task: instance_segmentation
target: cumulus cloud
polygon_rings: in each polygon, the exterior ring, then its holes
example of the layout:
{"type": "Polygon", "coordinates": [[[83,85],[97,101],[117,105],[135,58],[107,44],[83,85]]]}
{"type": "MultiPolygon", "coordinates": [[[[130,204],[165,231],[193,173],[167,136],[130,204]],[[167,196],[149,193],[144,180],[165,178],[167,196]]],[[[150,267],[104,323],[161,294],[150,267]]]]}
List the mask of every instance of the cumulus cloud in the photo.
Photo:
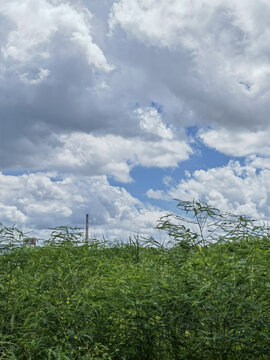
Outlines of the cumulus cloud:
{"type": "Polygon", "coordinates": [[[170,198],[163,190],[159,190],[149,189],[146,193],[147,197],[152,199],[161,200],[170,200],[170,198]]]}
{"type": "MultiPolygon", "coordinates": [[[[199,137],[204,144],[230,156],[249,156],[245,165],[231,163],[224,167],[197,171],[172,188],[172,180],[163,181],[168,190],[158,190],[155,183],[147,193],[149,198],[161,199],[180,196],[199,197],[232,210],[251,214],[263,216],[268,210],[267,178],[269,169],[269,148],[268,143],[270,102],[269,33],[270,5],[266,0],[231,1],[205,0],[199,1],[155,0],[82,1],[46,0],[0,0],[0,107],[1,111],[0,164],[2,170],[29,170],[28,175],[13,177],[1,176],[6,190],[9,182],[14,187],[0,194],[0,215],[7,221],[13,220],[28,225],[36,222],[40,228],[57,219],[61,223],[77,222],[74,216],[87,209],[80,197],[90,199],[98,210],[99,200],[94,200],[94,191],[87,195],[89,187],[101,187],[110,201],[106,201],[106,207],[122,198],[131,211],[126,220],[114,213],[117,207],[106,217],[101,216],[100,224],[108,230],[140,226],[145,229],[161,211],[135,202],[120,188],[115,188],[107,184],[106,175],[124,183],[131,181],[130,170],[137,166],[166,168],[176,167],[193,153],[185,134],[185,127],[194,126],[212,129],[199,131],[199,137]],[[47,173],[34,173],[40,171],[56,171],[56,179],[47,173]]],[[[100,213],[108,214],[103,207],[100,213]]]]}
{"type": "Polygon", "coordinates": [[[116,114],[117,105],[109,105],[105,107],[103,95],[106,91],[106,76],[111,73],[112,65],[106,58],[100,44],[96,43],[92,24],[95,18],[88,8],[76,2],[38,0],[34,1],[28,0],[20,1],[14,0],[8,1],[0,1],[0,94],[1,122],[0,161],[1,169],[28,168],[35,168],[40,156],[56,145],[53,135],[61,132],[88,130],[105,127],[116,114]]]}
{"type": "Polygon", "coordinates": [[[196,2],[182,1],[181,3],[175,0],[168,1],[158,0],[160,1],[149,0],[145,1],[141,0],[131,1],[133,0],[119,0],[114,3],[110,16],[110,27],[112,32],[118,23],[125,29],[143,41],[147,40],[151,43],[155,43],[156,45],[170,47],[183,41],[187,46],[191,47],[200,41],[197,37],[199,33],[197,26],[200,19],[200,29],[207,27],[207,24],[219,2],[217,1],[206,1],[196,2]],[[194,30],[191,34],[186,37],[186,32],[185,28],[194,30]]]}
{"type": "Polygon", "coordinates": [[[37,56],[47,58],[51,56],[49,44],[53,36],[60,32],[64,36],[70,41],[74,43],[86,56],[89,64],[106,71],[112,70],[112,68],[108,63],[101,49],[94,43],[91,33],[91,13],[85,8],[76,9],[69,4],[64,2],[54,5],[45,0],[27,0],[23,1],[13,0],[0,2],[0,11],[14,23],[15,29],[8,33],[7,43],[0,49],[5,58],[11,58],[20,62],[28,62],[37,56]]]}
{"type": "MultiPolygon", "coordinates": [[[[159,114],[157,110],[149,105],[155,97],[160,98],[159,90],[153,91],[153,74],[149,74],[144,64],[132,63],[133,60],[140,61],[140,54],[143,49],[138,49],[135,57],[131,54],[126,58],[122,54],[121,46],[118,39],[108,39],[100,29],[106,26],[105,12],[93,12],[78,2],[50,1],[44,0],[32,1],[28,0],[22,1],[13,0],[9,2],[0,1],[0,11],[5,21],[9,21],[9,26],[4,26],[1,43],[0,63],[3,67],[0,89],[0,101],[2,126],[0,148],[0,163],[2,169],[43,169],[45,163],[46,169],[55,168],[61,159],[66,162],[60,165],[61,169],[77,170],[81,173],[94,175],[109,174],[122,181],[130,181],[129,170],[135,165],[164,167],[175,166],[181,161],[187,159],[191,151],[186,142],[183,129],[177,130],[175,135],[172,127],[169,123],[176,114],[169,114],[173,106],[167,106],[168,114],[159,114]],[[72,144],[82,149],[85,155],[79,155],[75,148],[71,149],[72,144]],[[100,55],[101,47],[105,48],[104,52],[110,57],[110,61],[100,55]],[[79,145],[79,132],[82,139],[87,145],[79,145]],[[116,64],[115,71],[110,72],[110,64],[116,64]],[[74,154],[67,159],[65,154],[74,150],[74,154]],[[118,140],[123,148],[115,144],[118,140]],[[55,162],[50,161],[55,156],[55,162]],[[98,46],[94,39],[98,39],[98,46]],[[92,141],[94,145],[88,145],[92,141]]],[[[145,60],[150,65],[151,61],[146,55],[145,60]]],[[[128,52],[134,46],[128,44],[128,52]]],[[[176,97],[172,102],[179,103],[176,97]]],[[[105,7],[109,11],[108,2],[105,7]]]]}
{"type": "Polygon", "coordinates": [[[3,219],[13,224],[14,223],[24,224],[26,222],[27,218],[20,210],[18,210],[16,206],[12,206],[1,204],[0,205],[0,213],[1,219],[3,219]]]}
{"type": "Polygon", "coordinates": [[[57,173],[35,173],[16,176],[0,174],[0,212],[2,222],[8,225],[16,224],[29,229],[34,225],[36,229],[44,229],[66,224],[84,226],[85,213],[89,213],[91,234],[101,235],[103,233],[111,238],[116,237],[126,241],[128,236],[136,234],[145,235],[154,234],[157,221],[165,213],[154,207],[144,205],[137,199],[133,197],[123,188],[109,185],[106,176],[100,176],[88,178],[75,176],[67,177],[59,177],[57,173]]]}
{"type": "Polygon", "coordinates": [[[250,0],[246,2],[204,0],[192,2],[187,0],[181,2],[174,0],[168,1],[118,0],[113,4],[110,16],[110,26],[112,35],[118,25],[129,34],[139,41],[153,47],[167,49],[168,59],[168,68],[173,62],[172,54],[178,53],[179,59],[187,56],[189,60],[189,65],[184,74],[179,68],[174,78],[167,79],[162,75],[163,81],[167,83],[171,91],[189,105],[200,121],[210,122],[226,126],[256,127],[267,123],[269,110],[269,93],[270,69],[268,59],[268,51],[265,45],[269,40],[270,34],[269,29],[270,4],[263,0],[250,0]]]}
{"type": "Polygon", "coordinates": [[[145,140],[140,138],[126,138],[119,136],[112,135],[100,136],[95,136],[91,134],[81,133],[72,133],[65,135],[61,135],[59,139],[59,145],[39,159],[36,166],[58,170],[71,173],[75,172],[89,176],[100,175],[112,175],[119,181],[124,182],[128,182],[132,180],[129,174],[130,170],[135,166],[154,167],[166,168],[167,167],[176,167],[180,161],[187,160],[192,151],[189,145],[185,141],[161,139],[160,141],[145,140]]]}
{"type": "Polygon", "coordinates": [[[252,155],[247,158],[251,165],[256,168],[259,169],[270,169],[270,158],[268,157],[264,157],[253,155],[252,155]]]}
{"type": "Polygon", "coordinates": [[[213,129],[209,130],[202,130],[198,132],[200,137],[206,145],[219,151],[227,155],[236,156],[246,156],[251,154],[270,155],[270,147],[269,142],[270,130],[268,129],[256,131],[232,131],[225,129],[213,129]]]}
{"type": "Polygon", "coordinates": [[[158,110],[152,107],[149,107],[145,109],[138,108],[135,112],[139,117],[140,119],[140,128],[145,131],[149,133],[153,134],[165,139],[173,139],[174,135],[172,129],[168,127],[163,123],[161,115],[158,112],[158,110]]]}
{"type": "Polygon", "coordinates": [[[194,199],[203,201],[222,210],[249,216],[255,219],[269,219],[270,213],[270,172],[269,168],[264,168],[258,169],[250,159],[245,165],[241,165],[238,161],[230,161],[226,166],[214,168],[207,170],[198,170],[194,172],[190,178],[181,180],[177,186],[171,188],[168,193],[171,197],[184,200],[190,200],[194,199]]]}

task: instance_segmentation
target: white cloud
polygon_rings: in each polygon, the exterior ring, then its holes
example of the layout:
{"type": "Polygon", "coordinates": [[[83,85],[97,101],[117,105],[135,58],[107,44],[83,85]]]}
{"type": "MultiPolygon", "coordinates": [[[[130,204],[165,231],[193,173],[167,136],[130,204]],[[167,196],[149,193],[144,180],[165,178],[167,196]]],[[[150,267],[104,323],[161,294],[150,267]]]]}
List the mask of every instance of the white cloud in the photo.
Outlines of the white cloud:
{"type": "Polygon", "coordinates": [[[1,219],[8,221],[13,224],[15,223],[19,223],[23,225],[27,220],[27,217],[19,210],[18,210],[16,206],[12,206],[6,205],[0,203],[0,215],[1,219]]]}
{"type": "Polygon", "coordinates": [[[59,139],[61,145],[35,159],[36,167],[53,169],[68,172],[76,172],[90,176],[97,175],[112,175],[119,181],[124,182],[128,182],[132,180],[129,174],[130,170],[135,166],[139,165],[147,167],[157,167],[164,168],[177,166],[179,162],[188,159],[189,155],[192,151],[188,144],[183,140],[174,140],[162,139],[159,141],[145,140],[139,137],[127,138],[115,135],[95,136],[91,134],[81,133],[73,133],[65,135],[61,135],[59,139]]]}
{"type": "Polygon", "coordinates": [[[258,169],[266,169],[270,170],[270,158],[268,157],[262,157],[254,155],[252,155],[248,157],[248,161],[250,162],[251,166],[252,166],[258,169]]]}
{"type": "Polygon", "coordinates": [[[7,58],[11,58],[21,62],[30,62],[37,56],[42,58],[46,58],[50,57],[50,48],[49,44],[55,35],[59,34],[75,44],[86,56],[89,64],[99,69],[107,71],[112,70],[112,66],[109,65],[101,49],[94,43],[91,33],[91,22],[92,14],[85,8],[78,9],[67,3],[63,2],[55,5],[46,0],[27,0],[23,1],[17,0],[8,0],[10,1],[0,0],[0,12],[9,18],[14,24],[17,27],[9,33],[7,42],[1,49],[3,55],[7,58]]]}
{"type": "Polygon", "coordinates": [[[198,22],[200,25],[200,29],[207,27],[208,22],[212,15],[215,8],[219,2],[217,1],[203,1],[197,2],[185,0],[180,2],[176,0],[172,0],[168,1],[162,0],[157,1],[153,0],[120,0],[115,2],[112,8],[110,16],[110,26],[111,32],[118,23],[126,30],[134,35],[142,41],[146,40],[150,43],[154,43],[161,46],[171,46],[184,41],[186,45],[192,47],[199,41],[195,39],[199,31],[197,28],[198,22]],[[191,35],[185,29],[192,30],[191,35]]]}
{"type": "Polygon", "coordinates": [[[13,176],[0,174],[0,211],[1,219],[4,224],[11,225],[15,223],[28,229],[43,229],[66,224],[84,226],[85,214],[89,212],[91,236],[95,234],[101,236],[103,232],[109,238],[116,237],[126,241],[128,236],[134,234],[147,235],[154,234],[157,221],[165,213],[156,208],[144,206],[138,199],[133,197],[123,188],[109,185],[106,176],[87,177],[71,177],[57,178],[57,173],[35,173],[13,176]]]}
{"type": "Polygon", "coordinates": [[[168,194],[173,198],[188,200],[197,199],[205,202],[219,209],[252,217],[256,219],[269,219],[270,215],[270,169],[257,169],[251,161],[247,161],[246,165],[242,165],[238,162],[230,161],[227,166],[214,168],[207,170],[198,170],[193,173],[190,179],[182,180],[176,187],[169,189],[168,194]]]}
{"type": "Polygon", "coordinates": [[[207,146],[211,147],[227,155],[236,156],[246,156],[251,154],[270,155],[270,146],[269,141],[270,133],[270,129],[268,129],[257,131],[232,131],[225,129],[213,129],[211,130],[203,130],[199,131],[199,136],[207,146]]]}
{"type": "Polygon", "coordinates": [[[150,198],[158,200],[171,200],[171,199],[165,192],[161,190],[157,190],[149,189],[146,193],[147,197],[150,198]]]}
{"type": "Polygon", "coordinates": [[[168,127],[163,123],[161,115],[158,113],[157,109],[150,107],[148,107],[143,109],[141,108],[137,109],[135,112],[138,116],[140,120],[140,128],[145,131],[149,133],[154,134],[162,138],[171,140],[174,136],[171,128],[168,127]]]}

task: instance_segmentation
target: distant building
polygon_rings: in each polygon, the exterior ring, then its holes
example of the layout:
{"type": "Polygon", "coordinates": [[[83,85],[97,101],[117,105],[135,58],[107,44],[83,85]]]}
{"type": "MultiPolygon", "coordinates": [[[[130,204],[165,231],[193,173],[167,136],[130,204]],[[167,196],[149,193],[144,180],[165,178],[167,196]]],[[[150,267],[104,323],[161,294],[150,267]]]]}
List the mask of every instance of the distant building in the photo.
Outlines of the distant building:
{"type": "Polygon", "coordinates": [[[32,246],[36,246],[37,242],[37,239],[35,238],[25,238],[23,241],[24,245],[32,246]]]}

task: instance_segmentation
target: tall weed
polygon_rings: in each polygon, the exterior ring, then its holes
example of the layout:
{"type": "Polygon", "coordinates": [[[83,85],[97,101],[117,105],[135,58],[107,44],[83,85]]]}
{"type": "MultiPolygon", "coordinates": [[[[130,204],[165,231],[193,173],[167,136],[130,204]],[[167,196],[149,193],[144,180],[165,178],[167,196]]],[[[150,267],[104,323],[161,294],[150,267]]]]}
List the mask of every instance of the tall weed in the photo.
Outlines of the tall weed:
{"type": "Polygon", "coordinates": [[[269,239],[265,236],[263,229],[255,228],[255,224],[247,219],[233,217],[233,223],[222,224],[230,218],[204,204],[187,203],[181,204],[189,207],[180,210],[190,212],[188,217],[162,219],[159,227],[164,228],[172,238],[171,246],[158,246],[154,240],[144,242],[135,237],[125,244],[111,244],[94,240],[84,241],[79,230],[65,227],[54,229],[50,240],[40,247],[19,246],[3,252],[0,258],[0,359],[35,360],[49,359],[166,360],[247,360],[269,360],[270,348],[270,275],[269,270],[270,250],[269,239]],[[186,219],[191,222],[199,221],[197,236],[194,226],[190,228],[182,222],[186,219]],[[214,223],[223,227],[211,232],[205,230],[214,223]],[[194,207],[197,213],[194,219],[194,207]],[[226,232],[230,228],[230,237],[226,232]]]}

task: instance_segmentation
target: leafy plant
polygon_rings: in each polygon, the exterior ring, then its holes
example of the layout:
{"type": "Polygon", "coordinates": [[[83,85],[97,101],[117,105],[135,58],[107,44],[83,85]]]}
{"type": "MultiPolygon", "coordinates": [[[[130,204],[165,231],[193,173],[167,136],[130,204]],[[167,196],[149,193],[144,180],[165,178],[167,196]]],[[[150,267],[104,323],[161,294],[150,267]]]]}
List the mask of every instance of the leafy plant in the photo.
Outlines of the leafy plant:
{"type": "Polygon", "coordinates": [[[161,220],[159,227],[167,231],[172,238],[170,246],[159,244],[153,239],[145,241],[136,237],[125,243],[112,244],[105,241],[84,241],[80,230],[63,227],[53,229],[51,238],[40,247],[19,246],[3,252],[0,257],[0,359],[32,360],[55,359],[160,360],[268,360],[270,351],[270,276],[269,269],[270,247],[266,229],[246,218],[222,213],[204,204],[193,202],[179,202],[180,215],[171,214],[161,220]]]}
{"type": "Polygon", "coordinates": [[[15,247],[20,246],[23,244],[23,238],[24,240],[25,235],[22,230],[18,229],[15,225],[11,227],[4,226],[1,222],[0,224],[0,251],[7,250],[9,250],[15,247]]]}
{"type": "Polygon", "coordinates": [[[262,237],[269,233],[269,228],[264,225],[256,225],[254,220],[248,218],[242,215],[237,215],[225,212],[221,212],[219,209],[212,207],[205,203],[197,201],[178,201],[177,208],[186,216],[173,213],[166,215],[161,218],[157,227],[159,229],[167,231],[168,235],[172,237],[174,241],[191,246],[200,245],[204,246],[210,243],[218,242],[220,243],[234,240],[245,239],[251,236],[256,237],[262,237]]]}

